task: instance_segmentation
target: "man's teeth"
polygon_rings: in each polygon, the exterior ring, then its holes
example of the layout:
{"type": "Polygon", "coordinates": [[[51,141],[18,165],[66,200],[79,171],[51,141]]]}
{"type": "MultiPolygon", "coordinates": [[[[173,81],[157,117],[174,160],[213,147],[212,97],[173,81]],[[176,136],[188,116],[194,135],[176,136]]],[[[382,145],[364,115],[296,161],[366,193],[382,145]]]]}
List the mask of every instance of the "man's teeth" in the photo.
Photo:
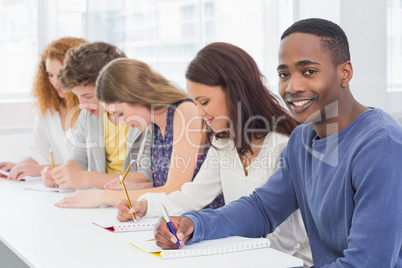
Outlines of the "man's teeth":
{"type": "Polygon", "coordinates": [[[293,102],[293,105],[298,106],[302,106],[308,103],[309,102],[311,101],[309,100],[305,100],[301,101],[293,102]]]}

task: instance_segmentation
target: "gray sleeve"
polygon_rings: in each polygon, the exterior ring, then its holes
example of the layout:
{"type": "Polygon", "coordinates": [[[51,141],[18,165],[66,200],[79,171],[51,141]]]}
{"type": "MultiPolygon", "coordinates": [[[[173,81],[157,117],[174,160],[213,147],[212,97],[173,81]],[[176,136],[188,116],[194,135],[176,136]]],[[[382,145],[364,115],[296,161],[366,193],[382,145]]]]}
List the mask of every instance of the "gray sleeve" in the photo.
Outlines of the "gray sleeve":
{"type": "Polygon", "coordinates": [[[137,171],[141,173],[146,177],[148,181],[152,182],[151,159],[151,135],[148,129],[142,131],[141,135],[138,136],[132,145],[127,155],[126,160],[124,164],[123,171],[126,170],[131,160],[135,160],[135,165],[134,163],[131,169],[132,172],[137,171]]]}
{"type": "Polygon", "coordinates": [[[83,166],[85,170],[88,170],[88,161],[86,145],[87,121],[87,113],[85,110],[81,110],[78,120],[77,125],[77,129],[74,133],[73,137],[71,138],[70,142],[72,145],[72,150],[71,159],[77,162],[83,166]]]}

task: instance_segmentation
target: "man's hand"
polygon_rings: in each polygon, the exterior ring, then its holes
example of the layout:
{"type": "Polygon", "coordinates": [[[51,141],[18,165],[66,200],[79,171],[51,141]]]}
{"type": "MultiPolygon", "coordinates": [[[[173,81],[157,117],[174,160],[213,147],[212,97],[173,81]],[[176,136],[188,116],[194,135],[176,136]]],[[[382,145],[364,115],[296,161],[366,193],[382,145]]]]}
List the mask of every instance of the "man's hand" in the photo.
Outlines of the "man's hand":
{"type": "Polygon", "coordinates": [[[51,166],[48,166],[44,168],[41,173],[42,177],[42,181],[45,186],[50,187],[55,187],[55,181],[52,176],[51,173],[51,166]]]}
{"type": "MultiPolygon", "coordinates": [[[[178,249],[178,246],[176,245],[177,239],[170,231],[165,221],[162,216],[156,225],[154,231],[155,241],[158,246],[164,249],[178,249]]],[[[187,241],[191,238],[194,231],[194,224],[189,218],[185,217],[177,217],[173,216],[169,218],[175,230],[180,243],[181,247],[183,247],[187,241]]]]}
{"type": "Polygon", "coordinates": [[[85,184],[84,171],[70,166],[65,165],[61,165],[51,170],[51,175],[55,181],[57,185],[61,188],[79,188],[87,186],[85,184]]]}

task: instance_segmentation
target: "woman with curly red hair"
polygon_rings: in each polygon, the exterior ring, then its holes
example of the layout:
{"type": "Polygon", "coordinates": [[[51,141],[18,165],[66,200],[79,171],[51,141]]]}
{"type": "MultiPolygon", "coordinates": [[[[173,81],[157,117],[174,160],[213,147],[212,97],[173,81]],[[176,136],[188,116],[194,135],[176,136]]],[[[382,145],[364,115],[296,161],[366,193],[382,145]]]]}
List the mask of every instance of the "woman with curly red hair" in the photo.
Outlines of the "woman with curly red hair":
{"type": "Polygon", "coordinates": [[[88,42],[80,38],[66,37],[51,42],[43,51],[39,63],[33,85],[32,95],[36,100],[36,104],[38,112],[35,118],[33,130],[33,145],[27,153],[26,158],[18,163],[4,162],[0,163],[0,169],[9,171],[9,177],[14,180],[21,180],[26,176],[40,176],[43,168],[51,163],[49,149],[52,149],[53,158],[55,163],[61,163],[69,158],[71,150],[71,146],[68,140],[72,133],[75,122],[79,114],[78,99],[72,92],[68,92],[61,90],[57,82],[57,72],[63,64],[66,52],[71,48],[75,47],[88,42]]]}

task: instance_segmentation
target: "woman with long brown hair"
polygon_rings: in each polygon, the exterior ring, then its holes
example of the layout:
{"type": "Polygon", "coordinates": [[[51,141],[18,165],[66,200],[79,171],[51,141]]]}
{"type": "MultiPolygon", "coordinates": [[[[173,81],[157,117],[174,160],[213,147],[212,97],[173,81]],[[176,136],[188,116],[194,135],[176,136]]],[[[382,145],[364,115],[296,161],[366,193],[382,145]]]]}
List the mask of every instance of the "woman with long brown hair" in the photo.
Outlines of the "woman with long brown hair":
{"type": "Polygon", "coordinates": [[[64,92],[58,85],[56,75],[63,63],[66,52],[71,48],[75,47],[87,42],[86,40],[80,38],[66,37],[51,42],[43,51],[38,66],[36,75],[34,79],[32,94],[36,101],[38,112],[35,118],[33,130],[33,143],[25,158],[18,163],[4,162],[0,164],[0,169],[10,171],[9,177],[14,180],[21,180],[26,176],[40,176],[44,167],[51,164],[49,150],[51,148],[55,163],[62,163],[70,157],[71,147],[67,136],[71,136],[75,122],[79,114],[79,109],[72,109],[78,105],[78,98],[71,92],[64,92]]]}
{"type": "MultiPolygon", "coordinates": [[[[213,137],[212,146],[202,167],[193,182],[184,184],[180,190],[168,195],[162,194],[148,193],[140,197],[130,211],[126,201],[120,202],[118,206],[119,214],[117,218],[121,221],[128,221],[132,212],[138,217],[151,217],[160,216],[159,203],[163,203],[168,210],[170,215],[179,215],[187,211],[200,210],[222,192],[226,204],[252,193],[254,189],[264,184],[280,165],[280,155],[285,146],[293,129],[298,125],[294,118],[281,106],[276,98],[264,85],[264,78],[252,57],[239,47],[226,43],[213,43],[208,45],[200,51],[189,65],[186,73],[187,87],[190,96],[196,103],[198,107],[198,112],[214,132],[209,134],[213,137]]],[[[272,233],[268,235],[272,247],[289,254],[298,253],[298,256],[309,260],[310,256],[307,236],[300,213],[296,211],[272,233]]]]}

